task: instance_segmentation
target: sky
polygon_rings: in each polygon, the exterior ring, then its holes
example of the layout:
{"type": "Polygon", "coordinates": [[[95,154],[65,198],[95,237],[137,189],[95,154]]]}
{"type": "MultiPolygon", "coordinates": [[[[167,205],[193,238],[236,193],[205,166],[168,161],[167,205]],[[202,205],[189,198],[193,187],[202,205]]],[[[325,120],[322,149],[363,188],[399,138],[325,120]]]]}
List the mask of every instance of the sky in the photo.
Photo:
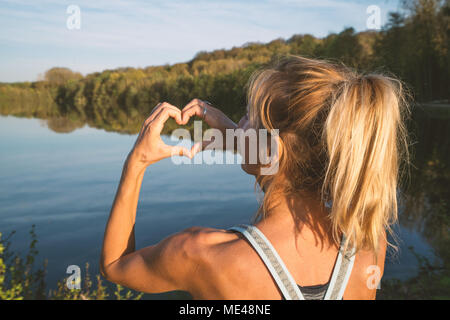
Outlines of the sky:
{"type": "Polygon", "coordinates": [[[353,27],[358,31],[367,30],[367,21],[370,15],[366,9],[371,5],[376,5],[380,8],[381,25],[385,23],[388,12],[398,10],[398,0],[229,0],[222,1],[214,0],[87,0],[0,0],[0,82],[35,81],[47,70],[55,66],[66,67],[84,74],[122,67],[142,67],[190,61],[199,51],[208,51],[242,45],[248,42],[260,42],[265,43],[278,38],[289,39],[292,35],[308,33],[322,38],[331,32],[340,32],[346,27],[353,27]],[[79,8],[79,28],[73,28],[76,16],[73,11],[67,11],[72,4],[79,8]]]}

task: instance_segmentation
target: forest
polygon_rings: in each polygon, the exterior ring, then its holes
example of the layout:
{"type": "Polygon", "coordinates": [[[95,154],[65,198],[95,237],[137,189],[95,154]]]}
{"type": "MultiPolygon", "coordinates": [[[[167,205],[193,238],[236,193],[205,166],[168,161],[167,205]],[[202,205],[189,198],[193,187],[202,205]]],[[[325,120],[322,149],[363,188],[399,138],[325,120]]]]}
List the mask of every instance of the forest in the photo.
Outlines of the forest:
{"type": "Polygon", "coordinates": [[[143,121],[153,107],[160,101],[167,101],[180,107],[195,97],[210,101],[236,121],[243,115],[246,102],[246,83],[251,73],[258,68],[286,54],[291,54],[339,61],[361,72],[381,72],[394,75],[402,80],[411,92],[416,103],[450,99],[450,55],[449,50],[450,28],[450,2],[446,0],[403,0],[400,11],[390,13],[387,22],[380,31],[355,32],[354,28],[347,28],[339,33],[320,38],[307,34],[297,34],[287,39],[276,39],[268,43],[250,43],[227,50],[223,49],[198,53],[189,61],[172,65],[152,66],[140,69],[132,68],[120,68],[86,75],[61,67],[55,67],[45,72],[42,80],[34,82],[10,83],[0,84],[0,114],[47,119],[50,128],[59,132],[68,132],[84,125],[125,133],[137,133],[143,121]]]}

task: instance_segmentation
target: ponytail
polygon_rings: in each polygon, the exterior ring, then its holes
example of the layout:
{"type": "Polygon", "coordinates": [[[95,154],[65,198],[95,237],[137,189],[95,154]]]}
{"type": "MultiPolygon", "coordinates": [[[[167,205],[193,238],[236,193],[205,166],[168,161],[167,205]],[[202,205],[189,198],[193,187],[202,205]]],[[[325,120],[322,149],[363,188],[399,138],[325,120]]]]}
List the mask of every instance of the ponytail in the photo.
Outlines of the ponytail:
{"type": "Polygon", "coordinates": [[[386,237],[385,230],[392,232],[390,225],[397,221],[397,192],[399,165],[402,150],[406,150],[406,135],[402,120],[402,108],[404,104],[401,83],[394,79],[379,75],[367,75],[365,76],[355,76],[343,82],[333,97],[329,113],[324,126],[323,136],[329,158],[322,190],[323,196],[332,201],[330,216],[333,229],[333,236],[337,239],[342,231],[346,236],[347,244],[358,249],[364,248],[378,250],[380,240],[386,237]]]}

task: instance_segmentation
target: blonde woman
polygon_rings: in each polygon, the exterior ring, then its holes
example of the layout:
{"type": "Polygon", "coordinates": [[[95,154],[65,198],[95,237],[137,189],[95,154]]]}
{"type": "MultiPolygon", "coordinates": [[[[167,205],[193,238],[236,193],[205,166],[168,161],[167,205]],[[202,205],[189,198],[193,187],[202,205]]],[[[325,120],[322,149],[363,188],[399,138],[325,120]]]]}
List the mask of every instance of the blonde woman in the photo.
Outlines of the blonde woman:
{"type": "Polygon", "coordinates": [[[340,65],[296,56],[287,56],[271,66],[257,71],[249,81],[247,113],[237,125],[209,103],[195,99],[181,110],[167,103],[159,104],[146,121],[124,165],[121,179],[106,228],[100,265],[102,274],[111,281],[142,292],[153,293],[175,290],[186,290],[196,299],[374,299],[384,267],[388,231],[397,218],[397,202],[396,198],[399,164],[403,157],[406,137],[402,119],[405,108],[401,85],[397,80],[378,74],[360,75],[340,65]],[[278,171],[272,175],[260,175],[261,164],[242,164],[243,170],[255,176],[264,196],[253,225],[240,225],[227,230],[193,227],[174,234],[151,246],[136,251],[134,237],[135,217],[141,183],[146,169],[154,163],[175,153],[191,157],[199,150],[167,146],[161,140],[160,133],[166,120],[171,116],[179,125],[184,124],[193,116],[201,117],[212,127],[224,131],[228,129],[279,129],[277,149],[278,171]]]}

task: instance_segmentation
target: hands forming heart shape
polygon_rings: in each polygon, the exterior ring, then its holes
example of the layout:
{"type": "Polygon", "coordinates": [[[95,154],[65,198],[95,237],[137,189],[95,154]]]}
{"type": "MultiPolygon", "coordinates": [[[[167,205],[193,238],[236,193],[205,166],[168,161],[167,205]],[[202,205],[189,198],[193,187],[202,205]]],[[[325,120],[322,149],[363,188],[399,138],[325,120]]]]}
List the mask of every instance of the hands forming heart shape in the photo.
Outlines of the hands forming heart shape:
{"type": "Polygon", "coordinates": [[[191,158],[202,149],[201,143],[194,144],[190,150],[181,146],[173,146],[165,144],[162,140],[160,135],[163,129],[165,122],[171,117],[180,125],[186,125],[192,116],[197,116],[203,119],[212,127],[224,131],[229,128],[235,129],[237,127],[235,123],[228,118],[225,114],[204,101],[198,99],[194,99],[181,110],[178,108],[166,102],[160,103],[153,109],[151,114],[145,121],[142,127],[128,159],[131,159],[141,166],[145,167],[156,162],[174,155],[186,156],[191,158]],[[204,118],[205,112],[208,114],[207,119],[204,118]]]}

